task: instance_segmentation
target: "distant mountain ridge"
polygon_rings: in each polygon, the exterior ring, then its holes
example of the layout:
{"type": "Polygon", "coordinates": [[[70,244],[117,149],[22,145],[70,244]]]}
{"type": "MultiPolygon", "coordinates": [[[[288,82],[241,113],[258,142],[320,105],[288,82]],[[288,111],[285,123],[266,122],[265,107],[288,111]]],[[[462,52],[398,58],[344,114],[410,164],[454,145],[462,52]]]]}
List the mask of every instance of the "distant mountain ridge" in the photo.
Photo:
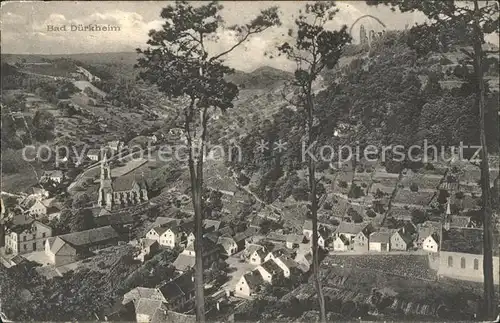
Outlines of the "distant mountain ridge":
{"type": "Polygon", "coordinates": [[[293,74],[289,72],[268,66],[260,67],[253,71],[248,73],[247,72],[237,71],[233,74],[227,76],[227,80],[232,82],[244,89],[261,89],[272,88],[278,85],[281,85],[285,81],[291,80],[293,78],[293,74]]]}

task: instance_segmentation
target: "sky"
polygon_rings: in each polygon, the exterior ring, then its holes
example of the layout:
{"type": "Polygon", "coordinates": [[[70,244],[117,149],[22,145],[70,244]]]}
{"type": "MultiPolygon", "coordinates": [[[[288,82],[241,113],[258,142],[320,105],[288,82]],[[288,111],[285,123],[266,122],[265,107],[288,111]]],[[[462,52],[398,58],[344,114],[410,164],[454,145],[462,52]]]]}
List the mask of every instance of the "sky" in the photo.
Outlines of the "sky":
{"type": "MultiPolygon", "coordinates": [[[[20,54],[62,54],[136,51],[134,50],[139,47],[145,48],[149,30],[159,28],[162,24],[160,13],[162,8],[170,3],[166,1],[154,1],[148,2],[122,1],[62,2],[52,1],[50,2],[2,2],[1,7],[1,52],[20,54]],[[48,26],[56,26],[67,25],[68,30],[72,24],[93,24],[119,26],[121,31],[96,32],[60,31],[48,31],[48,26]]],[[[232,52],[226,61],[230,66],[245,71],[252,70],[260,66],[267,65],[278,67],[288,63],[282,58],[265,58],[264,53],[275,46],[280,38],[291,27],[299,9],[304,7],[305,1],[223,1],[222,16],[228,25],[241,24],[247,22],[257,15],[261,10],[271,6],[279,6],[283,25],[252,37],[245,47],[232,52]]],[[[425,17],[419,13],[395,13],[385,6],[367,6],[364,1],[338,1],[337,5],[340,10],[328,28],[338,28],[344,25],[351,26],[354,21],[364,15],[370,14],[384,22],[387,30],[400,29],[424,21],[425,17]]],[[[211,44],[210,51],[217,53],[229,48],[237,41],[230,32],[221,32],[220,41],[211,44]]],[[[353,39],[359,39],[359,27],[363,24],[367,30],[373,29],[378,32],[384,29],[375,19],[363,18],[353,28],[353,39]]]]}

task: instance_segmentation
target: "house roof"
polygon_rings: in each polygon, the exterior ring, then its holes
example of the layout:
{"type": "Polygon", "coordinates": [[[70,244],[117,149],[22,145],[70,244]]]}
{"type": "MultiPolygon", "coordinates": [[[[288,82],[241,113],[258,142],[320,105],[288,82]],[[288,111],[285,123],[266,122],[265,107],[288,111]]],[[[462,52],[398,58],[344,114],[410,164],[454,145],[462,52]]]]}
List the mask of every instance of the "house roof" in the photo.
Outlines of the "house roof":
{"type": "Polygon", "coordinates": [[[284,242],[287,241],[287,237],[284,235],[279,233],[273,232],[271,232],[265,237],[269,240],[284,242]]]}
{"type": "Polygon", "coordinates": [[[158,226],[160,227],[156,227],[152,229],[160,236],[167,231],[168,231],[169,228],[164,226],[158,226]]]}
{"type": "Polygon", "coordinates": [[[439,243],[440,239],[439,234],[437,233],[433,233],[429,236],[427,237],[431,237],[436,243],[439,243]]]}
{"type": "Polygon", "coordinates": [[[108,214],[110,215],[106,215],[94,218],[94,223],[99,227],[103,226],[118,225],[122,225],[134,223],[134,218],[132,215],[124,214],[108,214]]]}
{"type": "Polygon", "coordinates": [[[55,255],[56,255],[61,248],[67,243],[59,237],[55,237],[57,238],[49,238],[49,244],[51,252],[55,255]]]}
{"type": "Polygon", "coordinates": [[[195,323],[196,321],[196,317],[195,315],[191,315],[179,313],[172,311],[170,311],[164,308],[161,308],[157,309],[150,322],[151,323],[162,323],[166,322],[185,323],[195,323]]]}
{"type": "Polygon", "coordinates": [[[136,182],[142,189],[143,185],[144,184],[139,181],[137,181],[133,175],[129,175],[127,176],[123,176],[115,178],[112,184],[114,191],[118,192],[123,191],[127,191],[131,190],[136,182]]]}
{"type": "MultiPolygon", "coordinates": [[[[463,228],[450,228],[450,230],[443,230],[443,240],[441,246],[441,251],[475,254],[483,254],[483,229],[463,228]]],[[[498,254],[498,248],[493,248],[494,254],[498,254]]]]}
{"type": "Polygon", "coordinates": [[[209,240],[214,243],[217,243],[219,239],[220,233],[218,232],[209,232],[204,234],[203,237],[209,240]]]}
{"type": "Polygon", "coordinates": [[[257,249],[256,252],[258,256],[262,259],[264,259],[265,258],[267,254],[265,250],[263,249],[257,249]]]}
{"type": "Polygon", "coordinates": [[[80,247],[82,246],[86,246],[112,239],[118,238],[118,234],[113,227],[109,226],[105,226],[98,228],[92,229],[79,232],[76,232],[58,236],[60,238],[71,245],[80,247]]]}
{"type": "Polygon", "coordinates": [[[159,287],[159,290],[164,297],[167,301],[167,302],[175,300],[177,297],[189,294],[191,292],[194,290],[194,283],[193,274],[190,272],[185,272],[172,280],[166,283],[159,287]]]}
{"type": "Polygon", "coordinates": [[[245,250],[245,255],[246,253],[247,258],[251,256],[254,252],[260,249],[264,249],[264,247],[260,245],[252,244],[251,244],[247,246],[245,250]]]}
{"type": "Polygon", "coordinates": [[[282,269],[276,264],[274,260],[271,259],[261,264],[260,266],[265,269],[268,273],[273,274],[278,274],[282,272],[282,269]]]}
{"type": "Polygon", "coordinates": [[[190,268],[194,268],[195,262],[195,257],[191,256],[181,253],[172,264],[176,269],[180,271],[184,271],[190,268]]]}
{"type": "Polygon", "coordinates": [[[49,171],[44,171],[42,177],[63,177],[63,172],[60,170],[53,170],[49,171]]]}
{"type": "Polygon", "coordinates": [[[230,249],[236,242],[230,237],[220,237],[218,242],[221,244],[224,249],[230,249]]]}
{"type": "Polygon", "coordinates": [[[344,245],[349,245],[349,240],[348,238],[343,235],[345,234],[339,234],[337,238],[338,239],[340,239],[344,245]]]}
{"type": "Polygon", "coordinates": [[[122,303],[124,304],[130,301],[136,301],[142,298],[147,299],[159,301],[162,301],[164,298],[162,294],[157,289],[153,288],[139,287],[135,287],[124,295],[123,297],[123,301],[122,303]]]}
{"type": "Polygon", "coordinates": [[[390,242],[391,234],[390,232],[374,232],[370,234],[369,238],[369,242],[372,243],[388,243],[390,242]]]}
{"type": "Polygon", "coordinates": [[[246,230],[245,232],[241,232],[235,235],[234,238],[234,239],[237,243],[242,241],[251,236],[246,230]]]}
{"type": "Polygon", "coordinates": [[[401,229],[396,232],[402,239],[406,244],[410,244],[413,240],[411,235],[409,233],[405,232],[401,229]]]}
{"type": "Polygon", "coordinates": [[[212,230],[217,231],[218,231],[221,225],[221,221],[212,220],[208,219],[204,219],[206,220],[203,220],[203,228],[205,229],[209,229],[207,228],[213,227],[214,229],[212,230]]]}
{"type": "Polygon", "coordinates": [[[450,225],[451,227],[460,228],[465,228],[469,225],[471,221],[471,217],[467,216],[463,216],[453,215],[455,216],[451,216],[451,221],[450,225]]]}
{"type": "Polygon", "coordinates": [[[335,232],[335,233],[340,234],[353,234],[353,235],[357,234],[362,231],[367,227],[367,223],[359,223],[345,222],[341,222],[337,228],[335,232]]]}
{"type": "Polygon", "coordinates": [[[143,248],[147,248],[153,245],[153,244],[158,243],[157,240],[149,239],[142,239],[141,241],[141,245],[143,248]]]}
{"type": "Polygon", "coordinates": [[[436,232],[440,231],[441,224],[437,222],[426,221],[423,225],[418,226],[418,241],[422,241],[435,232],[436,232]]]}
{"type": "Polygon", "coordinates": [[[226,227],[223,227],[218,230],[221,235],[224,236],[233,236],[234,234],[234,233],[233,229],[229,226],[224,226],[226,227]]]}
{"type": "Polygon", "coordinates": [[[299,244],[303,242],[304,238],[302,235],[292,234],[288,234],[286,237],[286,242],[294,243],[299,244]]]}
{"type": "Polygon", "coordinates": [[[288,269],[296,268],[298,265],[299,264],[292,259],[284,255],[283,255],[278,258],[288,269]]]}
{"type": "Polygon", "coordinates": [[[255,290],[257,287],[261,286],[264,282],[263,278],[261,274],[258,270],[254,270],[245,274],[244,275],[245,281],[246,281],[251,290],[255,290]]]}

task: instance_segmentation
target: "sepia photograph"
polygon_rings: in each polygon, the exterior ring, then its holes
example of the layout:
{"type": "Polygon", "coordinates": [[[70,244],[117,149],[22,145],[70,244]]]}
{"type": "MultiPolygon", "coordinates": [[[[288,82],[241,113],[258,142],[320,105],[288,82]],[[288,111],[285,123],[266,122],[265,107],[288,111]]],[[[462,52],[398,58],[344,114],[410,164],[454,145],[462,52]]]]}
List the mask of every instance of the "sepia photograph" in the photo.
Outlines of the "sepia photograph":
{"type": "Polygon", "coordinates": [[[141,323],[318,322],[500,322],[500,141],[499,60],[500,6],[498,1],[416,0],[350,1],[3,1],[0,8],[1,108],[0,322],[134,322],[141,323]]]}

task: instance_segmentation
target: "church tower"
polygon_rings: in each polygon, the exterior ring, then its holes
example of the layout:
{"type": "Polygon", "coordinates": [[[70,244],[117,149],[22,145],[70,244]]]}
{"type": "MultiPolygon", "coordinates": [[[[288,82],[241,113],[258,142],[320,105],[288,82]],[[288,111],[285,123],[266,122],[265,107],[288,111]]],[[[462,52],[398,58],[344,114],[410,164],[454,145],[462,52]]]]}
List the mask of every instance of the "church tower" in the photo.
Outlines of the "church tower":
{"type": "Polygon", "coordinates": [[[109,210],[112,208],[113,202],[113,190],[112,185],[111,172],[109,164],[105,155],[101,163],[100,185],[98,202],[99,206],[104,207],[109,210]]]}

